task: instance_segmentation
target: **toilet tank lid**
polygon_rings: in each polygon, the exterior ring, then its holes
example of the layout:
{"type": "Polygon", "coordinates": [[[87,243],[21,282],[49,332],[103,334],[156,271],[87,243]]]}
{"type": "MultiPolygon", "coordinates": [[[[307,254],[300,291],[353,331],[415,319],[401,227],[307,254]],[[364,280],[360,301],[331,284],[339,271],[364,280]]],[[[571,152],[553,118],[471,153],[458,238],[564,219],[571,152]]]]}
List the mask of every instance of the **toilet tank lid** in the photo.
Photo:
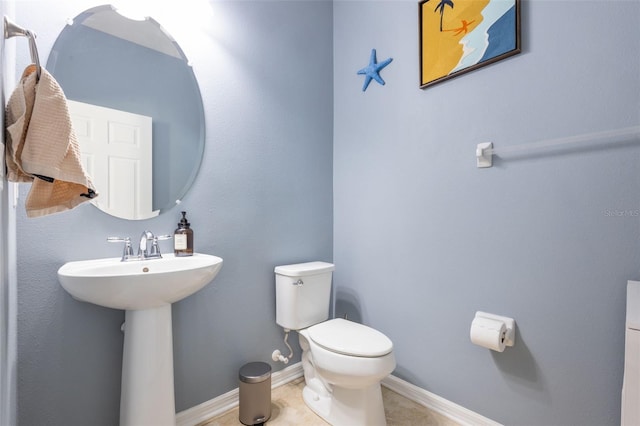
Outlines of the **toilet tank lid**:
{"type": "Polygon", "coordinates": [[[281,275],[293,277],[306,276],[319,274],[334,271],[335,267],[332,263],[330,263],[319,261],[313,261],[315,262],[310,262],[286,265],[279,266],[275,267],[275,273],[281,275]]]}

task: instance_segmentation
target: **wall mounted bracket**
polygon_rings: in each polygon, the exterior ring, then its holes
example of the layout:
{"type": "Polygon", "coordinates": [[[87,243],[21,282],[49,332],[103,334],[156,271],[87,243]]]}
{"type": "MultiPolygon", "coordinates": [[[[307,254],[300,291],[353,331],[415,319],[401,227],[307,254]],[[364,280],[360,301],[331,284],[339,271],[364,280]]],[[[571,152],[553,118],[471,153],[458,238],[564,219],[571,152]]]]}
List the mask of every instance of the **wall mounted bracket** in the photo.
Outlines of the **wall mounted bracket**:
{"type": "Polygon", "coordinates": [[[492,162],[493,154],[492,150],[494,145],[490,142],[484,142],[486,143],[481,143],[477,145],[476,153],[477,163],[477,168],[485,168],[492,167],[492,162]]]}

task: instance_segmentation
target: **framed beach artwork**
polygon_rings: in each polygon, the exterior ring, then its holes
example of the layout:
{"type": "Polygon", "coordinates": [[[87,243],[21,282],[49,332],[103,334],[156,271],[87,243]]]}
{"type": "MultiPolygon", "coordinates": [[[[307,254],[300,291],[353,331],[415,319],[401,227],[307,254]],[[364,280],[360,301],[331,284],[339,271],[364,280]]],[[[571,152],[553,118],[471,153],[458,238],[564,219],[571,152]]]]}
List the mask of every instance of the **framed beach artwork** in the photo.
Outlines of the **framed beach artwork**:
{"type": "Polygon", "coordinates": [[[520,0],[423,0],[419,2],[420,44],[420,88],[425,88],[511,56],[520,52],[520,0]]]}

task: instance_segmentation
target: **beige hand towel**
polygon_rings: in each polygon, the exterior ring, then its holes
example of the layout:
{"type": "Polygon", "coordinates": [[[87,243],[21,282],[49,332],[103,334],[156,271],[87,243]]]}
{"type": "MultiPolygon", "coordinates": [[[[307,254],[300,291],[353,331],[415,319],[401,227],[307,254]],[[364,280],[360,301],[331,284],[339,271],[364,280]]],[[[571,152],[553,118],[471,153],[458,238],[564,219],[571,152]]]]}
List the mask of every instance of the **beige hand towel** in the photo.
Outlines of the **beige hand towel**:
{"type": "Polygon", "coordinates": [[[9,180],[16,182],[33,182],[25,203],[27,217],[36,217],[59,212],[70,209],[97,196],[92,183],[81,164],[79,147],[72,125],[64,93],[53,77],[43,67],[39,82],[36,82],[35,66],[30,65],[24,72],[20,82],[8,101],[6,112],[6,142],[7,146],[6,159],[9,180]]]}

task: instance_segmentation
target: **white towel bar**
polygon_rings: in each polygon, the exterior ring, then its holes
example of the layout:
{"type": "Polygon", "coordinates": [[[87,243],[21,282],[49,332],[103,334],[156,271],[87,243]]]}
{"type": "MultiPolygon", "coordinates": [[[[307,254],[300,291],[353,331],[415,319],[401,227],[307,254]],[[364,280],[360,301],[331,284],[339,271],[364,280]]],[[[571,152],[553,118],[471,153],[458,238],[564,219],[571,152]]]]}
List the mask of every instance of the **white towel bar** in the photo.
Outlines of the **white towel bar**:
{"type": "Polygon", "coordinates": [[[487,142],[478,144],[476,149],[477,167],[482,168],[492,167],[492,159],[493,155],[506,155],[514,153],[523,153],[580,143],[615,143],[633,141],[640,141],[640,125],[614,130],[606,131],[574,136],[570,137],[554,139],[519,145],[497,149],[493,148],[493,143],[487,142]]]}

